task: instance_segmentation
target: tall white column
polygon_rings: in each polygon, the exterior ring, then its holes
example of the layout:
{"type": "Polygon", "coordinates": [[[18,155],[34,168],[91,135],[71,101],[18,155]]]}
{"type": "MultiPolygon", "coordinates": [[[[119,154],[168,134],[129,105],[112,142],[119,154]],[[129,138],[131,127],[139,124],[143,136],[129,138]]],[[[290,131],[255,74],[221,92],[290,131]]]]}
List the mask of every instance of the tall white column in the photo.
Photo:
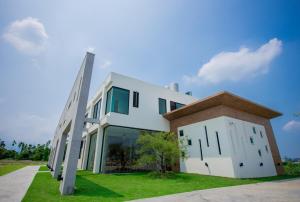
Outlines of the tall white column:
{"type": "Polygon", "coordinates": [[[100,171],[101,154],[102,150],[102,143],[103,135],[103,131],[102,127],[99,127],[98,129],[96,143],[95,156],[93,169],[93,173],[99,173],[100,171]]]}
{"type": "Polygon", "coordinates": [[[53,177],[53,178],[57,178],[60,173],[61,167],[63,160],[64,152],[67,136],[67,134],[62,134],[58,141],[58,142],[54,158],[56,159],[54,159],[53,168],[52,166],[53,172],[51,173],[53,177]]]}
{"type": "Polygon", "coordinates": [[[83,170],[86,170],[87,168],[88,155],[89,151],[90,141],[90,134],[87,134],[86,136],[86,140],[85,144],[84,153],[82,167],[83,170]]]}

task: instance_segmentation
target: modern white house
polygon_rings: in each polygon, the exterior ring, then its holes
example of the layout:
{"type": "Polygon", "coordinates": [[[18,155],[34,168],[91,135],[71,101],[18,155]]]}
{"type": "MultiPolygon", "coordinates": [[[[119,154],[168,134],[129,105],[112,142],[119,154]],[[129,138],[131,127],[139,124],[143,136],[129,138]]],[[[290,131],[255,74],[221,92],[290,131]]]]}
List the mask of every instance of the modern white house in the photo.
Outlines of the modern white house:
{"type": "Polygon", "coordinates": [[[178,160],[179,165],[175,169],[182,172],[241,178],[261,177],[282,174],[283,170],[278,149],[269,120],[282,114],[227,92],[222,92],[210,97],[200,100],[194,97],[189,93],[179,93],[177,84],[172,84],[168,87],[159,86],[147,83],[143,81],[115,73],[110,73],[102,84],[100,88],[88,103],[85,118],[98,119],[99,123],[86,123],[82,138],[77,168],[91,170],[95,173],[122,172],[129,172],[141,169],[134,164],[136,157],[136,138],[144,131],[173,131],[178,135],[178,139],[182,138],[186,140],[188,158],[178,160]]]}

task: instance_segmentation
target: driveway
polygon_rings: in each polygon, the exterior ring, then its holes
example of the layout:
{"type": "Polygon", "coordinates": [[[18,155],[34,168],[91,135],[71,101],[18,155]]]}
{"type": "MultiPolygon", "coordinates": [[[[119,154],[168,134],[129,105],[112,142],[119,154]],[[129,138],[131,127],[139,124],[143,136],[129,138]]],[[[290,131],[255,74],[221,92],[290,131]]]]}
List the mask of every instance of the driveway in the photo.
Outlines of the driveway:
{"type": "Polygon", "coordinates": [[[300,202],[300,177],[295,179],[269,182],[255,184],[236,186],[203,190],[170,195],[159,197],[137,200],[134,202],[181,202],[185,201],[192,202],[252,202],[261,202],[265,201],[272,202],[300,202]]]}
{"type": "Polygon", "coordinates": [[[27,191],[30,185],[40,166],[27,166],[25,167],[20,169],[2,176],[0,176],[0,202],[20,202],[23,198],[27,191]]]}

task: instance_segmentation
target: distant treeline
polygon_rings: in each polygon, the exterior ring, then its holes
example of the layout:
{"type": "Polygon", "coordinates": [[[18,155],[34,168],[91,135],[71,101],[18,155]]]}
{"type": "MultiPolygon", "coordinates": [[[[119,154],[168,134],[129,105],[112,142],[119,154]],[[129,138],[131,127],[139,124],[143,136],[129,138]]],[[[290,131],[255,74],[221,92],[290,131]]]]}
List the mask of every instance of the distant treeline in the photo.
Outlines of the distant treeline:
{"type": "Polygon", "coordinates": [[[7,145],[6,145],[5,141],[4,141],[0,139],[0,159],[9,159],[24,160],[43,161],[47,161],[50,151],[49,144],[50,146],[50,141],[49,141],[45,144],[36,144],[38,145],[27,144],[23,142],[18,143],[14,140],[11,146],[14,147],[18,147],[18,151],[17,151],[13,149],[7,149],[7,145]]]}

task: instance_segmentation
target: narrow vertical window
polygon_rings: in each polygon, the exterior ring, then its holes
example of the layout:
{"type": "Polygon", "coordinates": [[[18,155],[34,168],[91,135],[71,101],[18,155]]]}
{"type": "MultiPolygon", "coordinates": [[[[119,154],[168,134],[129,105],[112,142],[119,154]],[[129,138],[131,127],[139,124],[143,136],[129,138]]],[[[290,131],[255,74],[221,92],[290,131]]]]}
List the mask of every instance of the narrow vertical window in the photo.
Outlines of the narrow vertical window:
{"type": "Polygon", "coordinates": [[[256,128],[255,127],[251,128],[253,129],[253,133],[256,134],[256,128]]]}
{"type": "Polygon", "coordinates": [[[265,149],[267,153],[269,152],[268,147],[269,146],[265,145],[265,149]]]}
{"type": "Polygon", "coordinates": [[[188,139],[188,145],[191,146],[192,144],[192,140],[190,139],[188,139]]]}
{"type": "Polygon", "coordinates": [[[209,147],[208,135],[207,131],[207,127],[205,125],[204,129],[205,127],[205,131],[206,139],[207,147],[209,147]]]}
{"type": "Polygon", "coordinates": [[[258,151],[259,156],[261,157],[262,155],[260,148],[258,151]]]}
{"type": "Polygon", "coordinates": [[[201,161],[203,161],[203,155],[202,150],[201,139],[197,140],[199,141],[200,155],[201,161]]]}
{"type": "Polygon", "coordinates": [[[134,107],[138,108],[139,106],[139,92],[134,91],[133,94],[133,107],[134,107]]]}
{"type": "Polygon", "coordinates": [[[184,131],[182,130],[179,131],[180,135],[180,136],[184,136],[184,131]]]}
{"type": "Polygon", "coordinates": [[[159,100],[159,114],[163,114],[162,115],[166,113],[167,112],[166,107],[166,100],[161,98],[159,98],[158,102],[159,100]]]}
{"type": "Polygon", "coordinates": [[[254,142],[253,137],[250,137],[250,143],[253,144],[254,144],[254,142]]]}
{"type": "Polygon", "coordinates": [[[220,145],[218,132],[216,130],[216,135],[218,147],[219,154],[221,155],[221,150],[220,145]]]}
{"type": "Polygon", "coordinates": [[[261,138],[263,138],[263,135],[261,130],[260,133],[261,138]]]}

